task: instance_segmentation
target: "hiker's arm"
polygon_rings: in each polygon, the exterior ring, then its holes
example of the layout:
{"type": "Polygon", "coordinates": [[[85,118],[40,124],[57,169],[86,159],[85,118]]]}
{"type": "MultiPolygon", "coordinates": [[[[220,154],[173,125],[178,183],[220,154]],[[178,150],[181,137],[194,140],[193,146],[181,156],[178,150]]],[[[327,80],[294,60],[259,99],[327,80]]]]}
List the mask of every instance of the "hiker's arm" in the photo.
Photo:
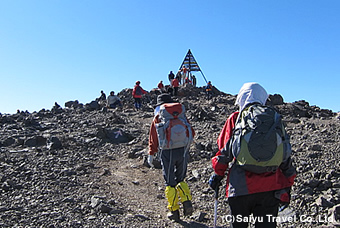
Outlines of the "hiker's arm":
{"type": "Polygon", "coordinates": [[[232,135],[233,130],[235,126],[235,123],[239,113],[238,112],[234,112],[229,116],[224,125],[217,140],[217,142],[219,150],[220,151],[223,149],[231,137],[232,135]]]}
{"type": "Polygon", "coordinates": [[[159,118],[155,117],[153,122],[152,123],[150,127],[149,140],[149,154],[152,155],[153,155],[158,152],[158,138],[155,124],[158,119],[159,118]]]}
{"type": "Polygon", "coordinates": [[[233,156],[230,150],[229,149],[229,145],[232,134],[232,133],[238,113],[236,112],[231,115],[227,120],[221,132],[217,141],[218,146],[219,150],[216,154],[212,159],[212,165],[214,170],[216,174],[220,176],[224,176],[227,169],[228,169],[229,163],[233,160],[233,156]]]}
{"type": "Polygon", "coordinates": [[[289,182],[293,185],[295,177],[296,177],[296,170],[292,163],[292,160],[290,156],[288,159],[281,164],[279,168],[280,168],[282,172],[287,178],[289,182]]]}
{"type": "Polygon", "coordinates": [[[214,156],[212,159],[212,166],[214,170],[215,173],[220,176],[224,177],[225,175],[225,173],[228,168],[229,163],[224,155],[217,155],[219,156],[214,156]]]}
{"type": "Polygon", "coordinates": [[[186,120],[191,126],[192,136],[195,137],[195,133],[196,135],[195,131],[190,123],[190,122],[186,116],[186,120]]]}
{"type": "Polygon", "coordinates": [[[143,94],[147,94],[147,90],[146,92],[142,87],[141,89],[143,94]]]}
{"type": "MultiPolygon", "coordinates": [[[[283,161],[281,164],[279,168],[281,169],[282,173],[286,176],[289,181],[293,186],[295,175],[296,177],[296,170],[292,163],[291,155],[292,149],[291,151],[290,137],[285,130],[284,131],[284,138],[283,145],[285,157],[284,156],[283,161]]],[[[283,128],[284,129],[284,125],[283,128]]]]}

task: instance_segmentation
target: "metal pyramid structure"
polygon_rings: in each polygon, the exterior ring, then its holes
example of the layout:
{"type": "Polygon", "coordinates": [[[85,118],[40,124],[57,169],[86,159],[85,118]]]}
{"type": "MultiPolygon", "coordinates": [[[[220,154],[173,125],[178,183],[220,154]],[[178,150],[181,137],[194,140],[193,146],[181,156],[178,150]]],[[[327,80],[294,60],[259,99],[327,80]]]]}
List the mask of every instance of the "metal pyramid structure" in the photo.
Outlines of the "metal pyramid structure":
{"type": "Polygon", "coordinates": [[[206,83],[207,83],[207,81],[202,71],[194,57],[189,48],[188,52],[185,57],[182,64],[181,65],[179,69],[180,71],[184,65],[190,72],[192,72],[199,71],[202,75],[206,83]]]}

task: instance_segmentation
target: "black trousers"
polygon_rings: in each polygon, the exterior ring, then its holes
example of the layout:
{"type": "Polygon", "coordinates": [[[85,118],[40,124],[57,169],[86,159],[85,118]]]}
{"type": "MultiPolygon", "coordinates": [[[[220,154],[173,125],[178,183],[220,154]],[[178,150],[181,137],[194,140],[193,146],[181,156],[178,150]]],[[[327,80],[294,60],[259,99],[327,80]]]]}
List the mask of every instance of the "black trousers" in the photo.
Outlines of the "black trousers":
{"type": "Polygon", "coordinates": [[[161,159],[163,174],[166,186],[168,186],[175,187],[176,185],[184,180],[186,176],[188,160],[188,153],[185,152],[185,147],[180,147],[182,148],[170,149],[166,149],[161,152],[161,159]]]}
{"type": "Polygon", "coordinates": [[[141,102],[141,98],[134,98],[135,100],[135,107],[136,109],[140,109],[142,105],[141,102]]]}
{"type": "Polygon", "coordinates": [[[173,96],[177,96],[178,92],[178,87],[174,87],[173,94],[173,96]]]}
{"type": "Polygon", "coordinates": [[[276,228],[276,222],[275,220],[278,214],[279,203],[278,199],[274,197],[274,190],[269,192],[258,193],[242,196],[235,197],[231,197],[228,199],[232,215],[234,219],[232,226],[234,228],[247,228],[249,221],[254,222],[256,228],[276,228]],[[251,214],[254,219],[252,220],[249,219],[251,214]]]}

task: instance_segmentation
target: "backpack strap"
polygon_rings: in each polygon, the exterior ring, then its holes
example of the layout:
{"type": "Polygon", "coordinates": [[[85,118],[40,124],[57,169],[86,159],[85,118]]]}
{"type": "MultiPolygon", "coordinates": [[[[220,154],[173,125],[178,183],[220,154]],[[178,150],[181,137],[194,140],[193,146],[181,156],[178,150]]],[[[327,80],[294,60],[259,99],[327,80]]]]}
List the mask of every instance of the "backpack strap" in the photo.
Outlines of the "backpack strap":
{"type": "Polygon", "coordinates": [[[279,125],[281,116],[274,110],[273,111],[275,112],[274,121],[273,125],[271,127],[264,138],[264,139],[268,139],[269,136],[274,129],[279,125]]]}

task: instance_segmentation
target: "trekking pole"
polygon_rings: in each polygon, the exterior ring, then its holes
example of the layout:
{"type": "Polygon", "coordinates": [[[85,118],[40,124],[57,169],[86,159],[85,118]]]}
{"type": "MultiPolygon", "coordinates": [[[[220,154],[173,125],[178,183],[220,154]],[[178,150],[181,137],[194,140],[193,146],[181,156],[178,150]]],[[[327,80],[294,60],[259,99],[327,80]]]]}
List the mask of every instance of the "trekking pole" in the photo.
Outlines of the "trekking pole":
{"type": "Polygon", "coordinates": [[[218,200],[219,186],[217,186],[215,190],[215,194],[214,196],[215,200],[214,211],[214,226],[212,227],[216,228],[217,218],[217,214],[218,200]]]}

